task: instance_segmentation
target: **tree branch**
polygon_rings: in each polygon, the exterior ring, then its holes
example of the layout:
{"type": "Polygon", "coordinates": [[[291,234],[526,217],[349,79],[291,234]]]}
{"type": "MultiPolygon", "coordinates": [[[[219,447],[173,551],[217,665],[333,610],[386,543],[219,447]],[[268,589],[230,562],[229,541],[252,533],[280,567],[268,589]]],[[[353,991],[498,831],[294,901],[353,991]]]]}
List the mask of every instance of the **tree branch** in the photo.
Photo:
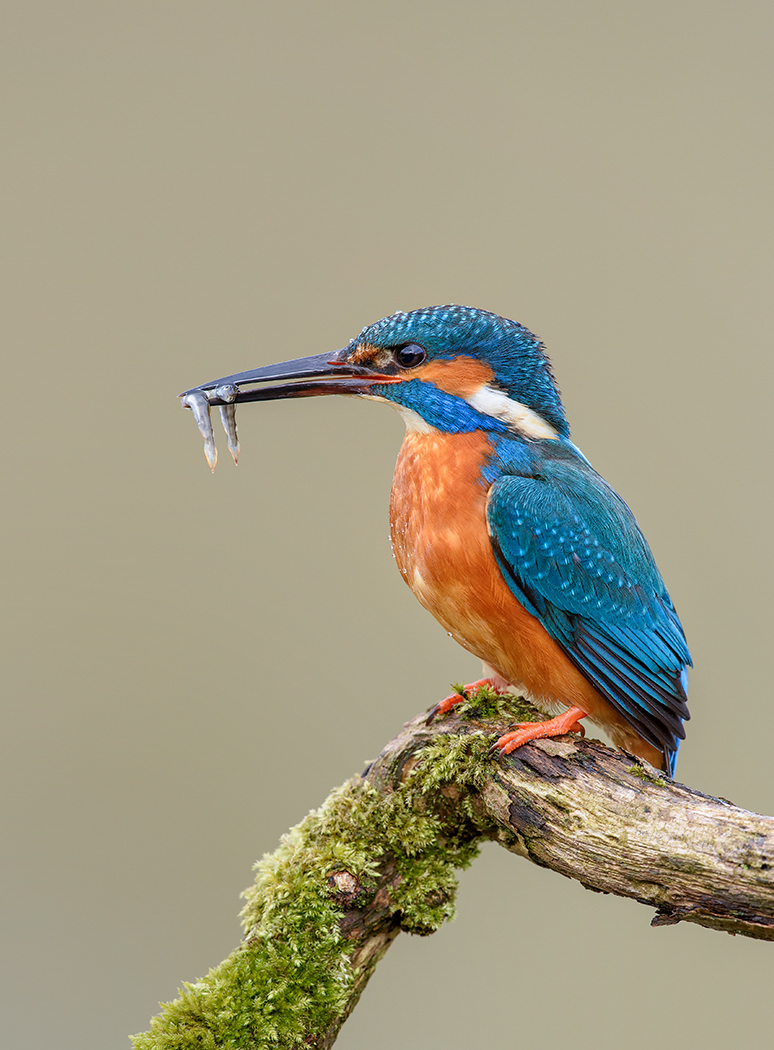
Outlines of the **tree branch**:
{"type": "Polygon", "coordinates": [[[423,935],[434,932],[454,912],[455,870],[472,862],[480,841],[491,839],[594,890],[629,897],[656,909],[653,926],[687,921],[731,933],[774,941],[774,818],[754,814],[671,781],[635,757],[577,737],[532,742],[499,762],[488,757],[488,744],[514,722],[541,717],[523,701],[482,692],[428,728],[423,715],[411,721],[359,778],[349,781],[284,838],[278,850],[261,861],[244,910],[245,940],[229,958],[167,1006],[148,1032],[135,1038],[136,1050],[185,1050],[189,1048],[330,1047],[378,962],[400,930],[423,935]]]}

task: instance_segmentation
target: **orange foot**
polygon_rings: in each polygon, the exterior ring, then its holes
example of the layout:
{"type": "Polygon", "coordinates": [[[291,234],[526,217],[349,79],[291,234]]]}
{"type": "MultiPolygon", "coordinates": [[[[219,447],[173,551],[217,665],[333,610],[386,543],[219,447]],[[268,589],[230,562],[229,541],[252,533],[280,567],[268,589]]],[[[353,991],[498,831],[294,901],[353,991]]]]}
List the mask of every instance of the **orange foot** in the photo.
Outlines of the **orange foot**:
{"type": "Polygon", "coordinates": [[[434,706],[430,711],[426,719],[426,725],[430,725],[437,716],[446,713],[454,707],[467,699],[469,694],[478,689],[484,687],[488,687],[497,692],[499,691],[494,678],[483,678],[464,685],[461,692],[455,692],[446,697],[434,706]]]}
{"type": "Polygon", "coordinates": [[[586,712],[576,707],[572,707],[562,714],[548,721],[532,723],[521,723],[517,729],[501,736],[490,748],[490,756],[495,754],[499,756],[511,753],[515,749],[532,740],[542,738],[547,738],[564,735],[569,732],[579,732],[585,736],[585,729],[580,723],[580,719],[587,717],[586,712]]]}

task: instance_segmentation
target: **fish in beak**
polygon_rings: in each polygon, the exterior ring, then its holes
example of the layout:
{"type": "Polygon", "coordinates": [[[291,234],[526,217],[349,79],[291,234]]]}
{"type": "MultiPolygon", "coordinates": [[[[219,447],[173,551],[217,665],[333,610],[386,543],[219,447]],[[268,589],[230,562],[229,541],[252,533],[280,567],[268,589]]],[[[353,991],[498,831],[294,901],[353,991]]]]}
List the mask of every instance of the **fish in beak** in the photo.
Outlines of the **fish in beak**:
{"type": "Polygon", "coordinates": [[[212,406],[219,406],[221,419],[227,438],[228,447],[236,465],[239,451],[236,423],[236,407],[237,403],[336,394],[357,395],[366,393],[374,383],[383,382],[388,378],[368,367],[350,363],[345,359],[349,351],[345,348],[330,354],[321,354],[265,366],[220,378],[185,391],[180,395],[182,406],[192,411],[204,441],[205,455],[213,473],[217,462],[217,455],[210,413],[212,406]],[[271,384],[253,388],[252,384],[271,384]]]}

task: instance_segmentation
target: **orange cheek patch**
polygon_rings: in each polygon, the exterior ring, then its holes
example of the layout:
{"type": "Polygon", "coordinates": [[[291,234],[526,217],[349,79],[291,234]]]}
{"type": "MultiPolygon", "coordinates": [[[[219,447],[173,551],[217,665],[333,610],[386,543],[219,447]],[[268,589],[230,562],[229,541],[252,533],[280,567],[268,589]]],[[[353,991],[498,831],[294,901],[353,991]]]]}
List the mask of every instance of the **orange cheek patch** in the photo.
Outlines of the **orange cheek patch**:
{"type": "Polygon", "coordinates": [[[412,377],[431,382],[445,392],[463,398],[474,395],[482,385],[489,384],[494,377],[492,369],[482,362],[466,356],[461,356],[449,361],[435,360],[417,369],[412,373],[412,377]]]}

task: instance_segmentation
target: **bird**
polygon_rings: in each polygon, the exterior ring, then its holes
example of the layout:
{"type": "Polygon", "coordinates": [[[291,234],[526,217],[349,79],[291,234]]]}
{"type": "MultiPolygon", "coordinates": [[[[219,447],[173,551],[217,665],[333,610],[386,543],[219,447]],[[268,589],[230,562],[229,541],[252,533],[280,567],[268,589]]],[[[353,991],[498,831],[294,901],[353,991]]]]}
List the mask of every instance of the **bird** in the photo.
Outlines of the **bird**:
{"type": "Polygon", "coordinates": [[[552,367],[543,343],[523,325],[487,310],[451,304],[392,313],[365,328],[342,349],[252,369],[197,386],[181,395],[185,407],[221,405],[231,448],[236,403],[338,394],[386,403],[402,414],[406,431],[396,464],[390,499],[390,532],[394,558],[405,583],[454,640],[482,661],[483,678],[444,698],[431,710],[428,720],[444,715],[472,689],[483,684],[523,696],[549,718],[519,725],[498,738],[492,748],[494,756],[507,755],[531,740],[582,731],[584,718],[607,732],[613,743],[673,777],[687,711],[687,672],[692,663],[683,628],[649,547],[629,507],[574,444],[552,367]]]}

